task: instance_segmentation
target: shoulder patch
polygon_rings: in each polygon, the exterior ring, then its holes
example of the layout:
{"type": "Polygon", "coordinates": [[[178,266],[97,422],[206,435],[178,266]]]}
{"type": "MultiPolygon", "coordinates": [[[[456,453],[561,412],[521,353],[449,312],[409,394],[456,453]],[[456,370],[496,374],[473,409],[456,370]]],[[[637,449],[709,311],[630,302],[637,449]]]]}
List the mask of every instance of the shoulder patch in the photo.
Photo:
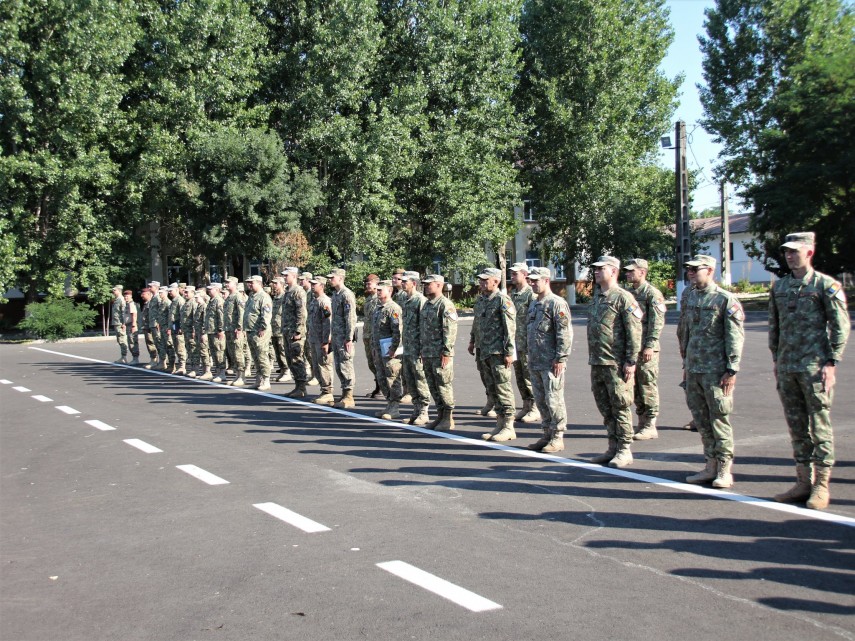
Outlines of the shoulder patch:
{"type": "Polygon", "coordinates": [[[514,304],[512,300],[508,298],[506,298],[503,303],[503,307],[507,310],[513,309],[515,308],[514,304]]]}
{"type": "Polygon", "coordinates": [[[738,301],[734,301],[730,306],[727,311],[728,316],[732,317],[736,320],[741,321],[744,319],[744,315],[743,310],[741,305],[738,301]]]}
{"type": "Polygon", "coordinates": [[[454,321],[458,320],[458,316],[455,309],[454,308],[450,308],[445,311],[444,316],[449,319],[453,321],[454,321]]]}
{"type": "Polygon", "coordinates": [[[643,316],[643,312],[637,302],[633,302],[627,309],[626,311],[630,314],[634,316],[640,320],[643,316]]]}
{"type": "Polygon", "coordinates": [[[667,307],[664,302],[665,301],[660,301],[655,304],[656,308],[659,312],[664,313],[667,311],[667,307]]]}
{"type": "Polygon", "coordinates": [[[826,294],[831,298],[835,298],[842,301],[845,301],[845,295],[841,283],[835,280],[826,290],[826,294]]]}

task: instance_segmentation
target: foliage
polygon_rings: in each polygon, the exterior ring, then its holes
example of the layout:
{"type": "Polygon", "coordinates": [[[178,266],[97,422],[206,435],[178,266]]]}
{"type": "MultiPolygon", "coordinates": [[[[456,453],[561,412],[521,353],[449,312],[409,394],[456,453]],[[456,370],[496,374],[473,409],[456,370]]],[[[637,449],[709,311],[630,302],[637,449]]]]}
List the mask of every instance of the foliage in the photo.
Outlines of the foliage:
{"type": "Polygon", "coordinates": [[[675,285],[676,267],[674,261],[654,260],[656,261],[649,261],[649,266],[647,279],[651,284],[662,292],[666,297],[675,295],[675,285]]]}
{"type": "Polygon", "coordinates": [[[49,297],[45,302],[28,304],[25,309],[26,318],[18,324],[18,328],[47,341],[56,341],[81,335],[85,329],[92,326],[98,313],[87,305],[75,303],[71,298],[61,296],[59,297],[49,297]]]}

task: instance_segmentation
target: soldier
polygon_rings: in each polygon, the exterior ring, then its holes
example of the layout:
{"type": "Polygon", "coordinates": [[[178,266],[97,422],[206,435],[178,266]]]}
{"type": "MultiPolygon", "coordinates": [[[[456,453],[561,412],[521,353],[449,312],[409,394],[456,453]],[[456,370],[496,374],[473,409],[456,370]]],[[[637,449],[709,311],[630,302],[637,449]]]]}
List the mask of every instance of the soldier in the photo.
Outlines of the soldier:
{"type": "Polygon", "coordinates": [[[195,378],[203,372],[210,370],[211,366],[211,361],[205,325],[207,306],[209,299],[203,288],[195,292],[194,301],[196,305],[194,313],[193,324],[193,332],[195,340],[195,351],[192,370],[188,373],[188,377],[195,378]]]}
{"type": "Polygon", "coordinates": [[[197,303],[195,299],[195,286],[184,286],[182,294],[185,301],[180,311],[179,328],[180,339],[183,339],[183,343],[185,356],[185,364],[180,373],[188,375],[193,372],[199,367],[196,361],[196,344],[195,321],[197,303]]]}
{"type": "Polygon", "coordinates": [[[340,381],[342,390],[342,397],[334,406],[340,408],[351,408],[355,406],[353,391],[355,374],[353,365],[354,351],[354,341],[356,337],[356,305],[354,293],[345,286],[346,271],[342,269],[333,269],[327,277],[334,291],[331,298],[332,312],[332,343],[334,359],[337,375],[340,381]]]}
{"type": "Polygon", "coordinates": [[[143,301],[143,305],[140,317],[140,322],[143,329],[146,347],[151,361],[143,366],[146,369],[150,369],[158,364],[158,358],[156,344],[150,325],[150,316],[152,308],[152,293],[150,288],[146,288],[141,291],[141,297],[143,301]]]}
{"type": "Polygon", "coordinates": [[[658,438],[656,423],[659,411],[659,399],[658,384],[660,337],[665,321],[666,307],[662,293],[646,280],[648,272],[648,262],[643,259],[632,259],[624,266],[627,282],[633,284],[632,292],[643,314],[642,323],[642,349],[637,358],[637,367],[635,375],[634,399],[639,420],[639,429],[634,435],[634,440],[646,440],[658,438]]]}
{"type": "Polygon", "coordinates": [[[222,382],[225,372],[225,321],[223,309],[224,303],[222,296],[222,283],[214,282],[207,286],[210,295],[210,299],[206,307],[204,322],[210,356],[211,367],[207,367],[199,380],[216,380],[216,382],[222,382]]]}
{"type": "Polygon", "coordinates": [[[400,419],[399,407],[403,393],[400,375],[402,366],[399,356],[401,341],[401,323],[402,311],[400,307],[392,298],[392,280],[378,281],[377,288],[378,303],[374,311],[372,322],[373,353],[375,357],[375,366],[382,392],[387,401],[385,409],[378,411],[375,416],[388,420],[400,419]]]}
{"type": "Polygon", "coordinates": [[[836,377],[836,366],[842,357],[851,330],[846,298],[840,282],[813,269],[812,260],[815,253],[815,236],[812,231],[788,234],[782,246],[790,273],[774,283],[769,308],[769,342],[778,392],[783,406],[795,458],[797,482],[791,489],[774,497],[775,501],[787,503],[806,500],[809,509],[826,509],[830,500],[829,483],[834,460],[833,435],[830,414],[836,377]]]}
{"type": "Polygon", "coordinates": [[[483,283],[483,290],[486,295],[479,314],[474,318],[468,350],[471,355],[478,353],[477,357],[482,361],[482,371],[488,393],[488,397],[492,395],[496,403],[496,427],[489,433],[482,434],[482,439],[503,442],[516,438],[514,427],[515,400],[511,382],[511,374],[515,348],[514,343],[516,332],[516,311],[513,303],[509,297],[500,291],[501,271],[494,268],[486,268],[478,277],[483,283]]]}
{"type": "Polygon", "coordinates": [[[331,302],[325,292],[326,278],[319,276],[311,279],[313,301],[309,303],[307,328],[309,340],[309,345],[313,355],[312,359],[313,377],[318,380],[321,394],[314,399],[314,403],[327,406],[333,406],[335,401],[333,394],[332,380],[333,372],[333,356],[331,352],[332,311],[331,302]]]}
{"type": "Polygon", "coordinates": [[[375,364],[375,357],[373,353],[371,330],[373,322],[373,314],[378,304],[376,289],[379,278],[376,274],[370,274],[365,278],[364,285],[365,301],[363,307],[363,316],[364,320],[363,329],[363,342],[367,361],[374,380],[374,389],[366,395],[369,398],[376,398],[381,392],[375,364]]]}
{"type": "MultiPolygon", "coordinates": [[[[396,268],[391,278],[393,286],[392,299],[400,306],[403,312],[405,308],[408,297],[403,287],[403,275],[406,271],[402,268],[396,268]]],[[[411,390],[408,389],[407,381],[402,377],[403,392],[402,403],[412,403],[411,390]]]]}
{"type": "Polygon", "coordinates": [[[127,336],[124,320],[124,313],[126,304],[122,293],[123,289],[121,285],[117,285],[112,288],[112,293],[114,297],[111,306],[111,326],[116,335],[117,342],[120,349],[120,359],[113,362],[119,364],[127,364],[128,347],[127,336]]]}
{"type": "Polygon", "coordinates": [[[133,299],[133,294],[132,290],[125,290],[123,294],[125,305],[123,318],[127,339],[128,348],[132,356],[131,365],[139,365],[139,360],[138,324],[139,314],[137,305],[133,299]]]}
{"type": "Polygon", "coordinates": [[[619,259],[611,256],[603,256],[593,263],[595,280],[599,288],[590,305],[587,328],[592,390],[596,404],[604,419],[608,437],[608,448],[606,452],[593,458],[592,463],[608,463],[609,467],[622,468],[633,463],[631,449],[633,430],[630,408],[633,400],[633,377],[635,373],[637,356],[641,349],[641,320],[643,313],[631,294],[619,286],[617,280],[620,267],[619,259]]]}
{"type": "Polygon", "coordinates": [[[413,410],[407,422],[411,425],[425,425],[429,422],[428,409],[430,402],[430,392],[428,387],[420,354],[420,314],[426,300],[424,296],[420,291],[420,275],[413,271],[405,271],[401,276],[403,290],[406,295],[405,304],[402,308],[403,323],[402,338],[403,344],[402,367],[402,377],[404,389],[409,389],[412,396],[413,410]]]}
{"type": "Polygon", "coordinates": [[[285,354],[288,366],[294,377],[295,387],[287,396],[295,398],[302,398],[306,396],[307,377],[306,366],[304,356],[306,336],[306,317],[307,313],[306,292],[298,283],[299,270],[295,267],[287,267],[282,273],[285,280],[285,289],[282,310],[282,331],[285,348],[285,354]]]}
{"type": "Polygon", "coordinates": [[[527,336],[530,358],[528,363],[535,401],[539,407],[543,437],[527,448],[545,453],[554,453],[564,450],[563,434],[566,428],[567,414],[564,396],[566,362],[571,352],[573,335],[570,310],[566,301],[551,292],[551,272],[548,268],[534,267],[528,277],[536,297],[530,306],[526,318],[527,336]]]}
{"type": "Polygon", "coordinates": [[[515,306],[517,319],[515,340],[516,356],[514,363],[514,370],[518,388],[523,402],[523,407],[516,413],[515,420],[525,423],[535,423],[541,420],[539,410],[535,403],[532,388],[532,381],[528,366],[527,333],[526,321],[529,308],[534,296],[527,280],[529,272],[528,266],[524,263],[515,263],[510,267],[512,288],[509,295],[515,306]]]}
{"type": "Polygon", "coordinates": [[[422,308],[420,316],[420,354],[422,358],[425,376],[431,394],[437,407],[437,418],[428,425],[429,429],[446,432],[454,429],[453,411],[455,406],[453,387],[454,373],[453,365],[454,349],[457,333],[458,316],[454,304],[443,295],[444,279],[441,275],[429,274],[423,281],[427,300],[422,308]]]}
{"type": "MultiPolygon", "coordinates": [[[[226,380],[227,384],[237,387],[243,387],[246,383],[244,377],[245,371],[248,367],[246,349],[246,337],[243,332],[244,326],[245,300],[238,290],[239,281],[237,277],[231,276],[226,279],[226,290],[228,294],[223,303],[224,328],[226,343],[226,350],[231,364],[235,372],[235,377],[232,381],[226,380]]],[[[227,371],[220,375],[222,379],[227,379],[227,371]]]]}
{"type": "Polygon", "coordinates": [[[157,322],[158,326],[159,342],[159,350],[162,363],[161,369],[171,373],[175,366],[175,353],[171,338],[170,325],[170,308],[171,304],[170,293],[172,291],[177,295],[177,283],[174,290],[171,290],[167,287],[161,286],[158,292],[159,301],[157,322]]]}
{"type": "Polygon", "coordinates": [[[684,327],[686,343],[684,366],[686,371],[687,401],[702,440],[706,462],[705,470],[686,478],[686,482],[699,484],[711,481],[714,488],[732,488],[733,432],[729,417],[733,407],[733,393],[739,368],[744,338],[743,320],[744,316],[740,303],[733,295],[717,286],[713,281],[716,259],[706,255],[697,255],[685,263],[687,271],[694,276],[693,287],[687,297],[684,327]]]}
{"type": "Polygon", "coordinates": [[[181,310],[186,301],[184,297],[181,285],[178,283],[173,283],[169,289],[169,293],[172,300],[170,304],[169,314],[168,333],[175,355],[175,374],[186,374],[186,364],[187,356],[184,339],[181,333],[181,310]]]}
{"type": "MultiPolygon", "coordinates": [[[[299,274],[298,283],[306,293],[307,309],[307,335],[308,333],[308,322],[309,308],[315,300],[313,293],[312,283],[310,282],[315,278],[311,272],[303,272],[299,274]]],[[[308,381],[306,386],[313,386],[320,384],[313,374],[314,368],[312,362],[313,354],[307,340],[304,344],[304,358],[308,381]]],[[[292,380],[291,372],[287,372],[283,380],[286,381],[292,380]]]]}
{"type": "MultiPolygon", "coordinates": [[[[239,334],[245,332],[247,341],[257,374],[256,383],[253,388],[263,391],[270,389],[270,381],[271,365],[269,355],[270,330],[272,317],[272,301],[270,297],[263,289],[262,276],[254,275],[247,280],[253,290],[246,303],[243,320],[243,331],[238,330],[239,334]]],[[[283,332],[287,337],[287,327],[283,318],[283,332]]]]}
{"type": "Polygon", "coordinates": [[[149,309],[149,328],[155,348],[157,352],[157,359],[150,369],[155,369],[162,370],[165,366],[165,352],[161,341],[159,324],[161,303],[160,290],[160,283],[156,281],[149,282],[149,291],[151,295],[151,299],[149,309]]]}
{"type": "MultiPolygon", "coordinates": [[[[687,272],[686,277],[690,281],[690,285],[683,290],[680,302],[680,311],[677,328],[677,333],[680,357],[682,362],[685,363],[685,350],[687,341],[686,326],[687,319],[685,315],[686,305],[690,291],[693,286],[694,278],[696,272],[687,272]]],[[[682,426],[684,430],[697,432],[697,428],[693,420],[691,420],[682,426]]],[[[686,393],[686,372],[684,366],[682,372],[682,380],[679,385],[686,393]]]]}
{"type": "Polygon", "coordinates": [[[285,345],[282,334],[282,308],[284,300],[284,286],[285,282],[284,278],[277,276],[271,282],[272,313],[271,328],[271,340],[274,352],[273,357],[278,368],[278,374],[274,382],[281,382],[289,371],[285,358],[285,345]]]}
{"type": "Polygon", "coordinates": [[[471,341],[476,345],[475,351],[476,367],[487,397],[486,403],[480,410],[476,410],[476,414],[492,418],[496,418],[497,414],[495,409],[496,403],[490,383],[485,362],[481,357],[479,348],[477,347],[480,343],[480,324],[474,320],[479,318],[483,315],[488,299],[488,295],[485,288],[486,281],[478,279],[478,295],[476,298],[474,306],[474,317],[471,332],[471,341]]]}

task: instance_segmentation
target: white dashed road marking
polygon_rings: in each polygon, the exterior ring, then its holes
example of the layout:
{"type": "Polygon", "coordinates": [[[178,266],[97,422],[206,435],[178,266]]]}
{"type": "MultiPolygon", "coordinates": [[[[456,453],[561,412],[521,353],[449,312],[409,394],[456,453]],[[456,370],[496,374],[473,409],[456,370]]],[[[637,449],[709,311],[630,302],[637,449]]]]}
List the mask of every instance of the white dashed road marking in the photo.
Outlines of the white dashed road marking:
{"type": "Polygon", "coordinates": [[[162,453],[162,450],[139,439],[125,439],[123,442],[144,452],[149,454],[154,453],[162,453]]]}
{"type": "Polygon", "coordinates": [[[499,609],[503,606],[465,589],[402,561],[390,561],[376,564],[377,566],[401,578],[453,602],[473,612],[480,612],[499,609]]]}
{"type": "Polygon", "coordinates": [[[51,398],[41,395],[33,395],[32,398],[38,401],[43,402],[53,402],[51,398]]]}
{"type": "Polygon", "coordinates": [[[275,503],[270,502],[255,504],[253,506],[283,521],[308,533],[314,533],[330,531],[330,528],[305,517],[275,503]]]}
{"type": "Polygon", "coordinates": [[[5,379],[0,379],[0,384],[9,385],[13,383],[12,381],[5,379]]]}
{"type": "Polygon", "coordinates": [[[178,465],[177,468],[198,479],[210,485],[216,485],[229,484],[229,481],[221,478],[194,465],[187,464],[189,465],[178,465]]]}
{"type": "Polygon", "coordinates": [[[92,420],[86,420],[85,423],[100,430],[105,431],[111,431],[117,429],[97,419],[92,420]]]}
{"type": "Polygon", "coordinates": [[[81,413],[77,410],[68,406],[60,405],[62,406],[56,406],[56,410],[57,409],[65,413],[71,415],[77,414],[81,413]]]}
{"type": "Polygon", "coordinates": [[[21,386],[16,386],[11,389],[14,389],[15,391],[24,392],[28,392],[32,391],[28,388],[21,386]]]}

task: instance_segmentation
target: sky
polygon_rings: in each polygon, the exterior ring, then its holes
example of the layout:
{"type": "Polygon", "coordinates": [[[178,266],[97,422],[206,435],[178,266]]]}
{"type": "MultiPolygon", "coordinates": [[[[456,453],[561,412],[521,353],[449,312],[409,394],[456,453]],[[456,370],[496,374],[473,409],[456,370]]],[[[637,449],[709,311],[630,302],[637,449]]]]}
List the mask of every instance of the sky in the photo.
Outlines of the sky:
{"type": "MultiPolygon", "coordinates": [[[[698,124],[704,115],[696,84],[703,83],[702,58],[697,36],[704,33],[704,9],[715,6],[715,2],[710,0],[667,0],[671,21],[676,36],[660,68],[670,79],[681,73],[685,76],[680,89],[679,105],[674,115],[674,122],[681,119],[686,123],[689,145],[687,152],[688,168],[700,171],[699,184],[693,192],[693,209],[699,212],[709,207],[720,206],[719,186],[712,182],[714,178],[713,171],[721,146],[713,142],[712,137],[698,124]]],[[[660,161],[663,166],[673,169],[675,165],[674,150],[661,149],[660,161]]],[[[738,204],[732,196],[729,201],[731,212],[738,212],[738,204]]],[[[673,145],[674,129],[672,124],[670,134],[673,145]]]]}

